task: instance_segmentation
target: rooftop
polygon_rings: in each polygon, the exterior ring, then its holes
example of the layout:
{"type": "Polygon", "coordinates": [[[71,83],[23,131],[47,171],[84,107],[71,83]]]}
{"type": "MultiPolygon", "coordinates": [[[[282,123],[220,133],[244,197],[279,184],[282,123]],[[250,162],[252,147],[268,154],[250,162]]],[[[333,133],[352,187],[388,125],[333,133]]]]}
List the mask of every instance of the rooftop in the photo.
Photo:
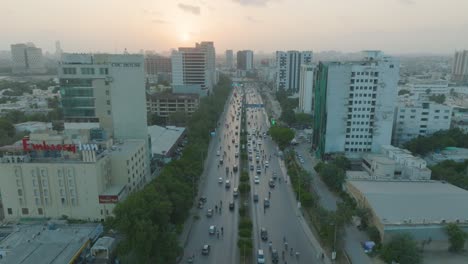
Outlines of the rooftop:
{"type": "Polygon", "coordinates": [[[98,224],[82,225],[63,225],[54,230],[49,230],[47,226],[34,224],[36,225],[19,225],[15,226],[13,232],[0,242],[0,252],[3,256],[0,260],[0,264],[58,264],[69,263],[86,243],[95,236],[98,224]]]}
{"type": "Polygon", "coordinates": [[[166,93],[162,92],[164,93],[154,93],[148,96],[153,100],[160,99],[198,99],[199,97],[199,95],[198,94],[186,93],[166,93]]]}
{"type": "Polygon", "coordinates": [[[164,127],[153,125],[155,126],[148,126],[148,132],[151,137],[151,148],[152,154],[164,155],[170,151],[173,146],[182,135],[186,129],[182,127],[178,127],[170,126],[164,127]]]}
{"type": "Polygon", "coordinates": [[[351,180],[347,182],[355,187],[364,195],[376,214],[383,224],[391,225],[412,223],[415,224],[426,224],[435,223],[439,224],[444,221],[449,222],[455,222],[457,219],[462,222],[468,222],[468,191],[462,189],[450,184],[437,181],[423,181],[419,182],[397,181],[369,181],[351,180]]]}

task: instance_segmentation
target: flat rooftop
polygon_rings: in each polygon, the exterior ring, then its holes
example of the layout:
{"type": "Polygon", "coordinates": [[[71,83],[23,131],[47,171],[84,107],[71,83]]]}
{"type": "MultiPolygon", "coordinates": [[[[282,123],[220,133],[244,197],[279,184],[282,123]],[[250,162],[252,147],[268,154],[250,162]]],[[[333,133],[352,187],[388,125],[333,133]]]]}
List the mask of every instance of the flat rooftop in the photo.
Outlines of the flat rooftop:
{"type": "Polygon", "coordinates": [[[98,224],[80,225],[58,225],[55,230],[49,230],[46,225],[35,224],[33,225],[18,225],[14,227],[12,232],[7,237],[0,241],[0,252],[3,256],[0,260],[0,264],[60,264],[69,263],[72,259],[95,233],[98,224]]]}
{"type": "Polygon", "coordinates": [[[173,146],[177,141],[183,134],[186,128],[180,127],[169,126],[165,127],[159,126],[153,125],[155,126],[148,126],[148,132],[151,137],[151,150],[152,154],[165,155],[170,151],[173,146]]]}
{"type": "Polygon", "coordinates": [[[364,195],[376,214],[383,224],[391,225],[413,223],[411,224],[434,223],[440,224],[444,220],[447,222],[454,222],[458,219],[461,222],[468,223],[468,191],[447,183],[436,181],[423,181],[419,182],[397,181],[377,181],[355,180],[348,180],[348,184],[350,184],[356,188],[364,195]]]}

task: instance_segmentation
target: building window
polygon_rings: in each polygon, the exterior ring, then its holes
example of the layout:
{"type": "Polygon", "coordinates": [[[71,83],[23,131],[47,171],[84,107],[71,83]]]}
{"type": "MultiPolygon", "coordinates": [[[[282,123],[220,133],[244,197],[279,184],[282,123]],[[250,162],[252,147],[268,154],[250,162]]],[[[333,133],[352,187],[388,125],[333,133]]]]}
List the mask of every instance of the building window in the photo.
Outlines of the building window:
{"type": "Polygon", "coordinates": [[[65,205],[65,198],[61,198],[61,204],[64,205],[65,205]]]}
{"type": "Polygon", "coordinates": [[[63,68],[63,74],[69,75],[73,75],[76,74],[76,68],[63,68]]]}
{"type": "Polygon", "coordinates": [[[94,72],[94,68],[81,68],[81,74],[86,75],[94,75],[95,71],[94,72]]]}
{"type": "Polygon", "coordinates": [[[439,119],[439,116],[434,116],[434,119],[439,119]]]}
{"type": "Polygon", "coordinates": [[[43,209],[42,208],[38,208],[38,213],[39,215],[43,215],[43,209]]]}
{"type": "Polygon", "coordinates": [[[35,203],[37,207],[39,204],[39,198],[35,198],[35,203]]]}
{"type": "Polygon", "coordinates": [[[18,189],[18,196],[22,196],[23,194],[22,189],[18,189]]]}
{"type": "Polygon", "coordinates": [[[34,196],[38,196],[39,194],[38,195],[38,190],[36,189],[34,189],[34,196]]]}
{"type": "Polygon", "coordinates": [[[12,208],[8,208],[7,211],[8,214],[10,215],[14,214],[12,212],[12,208]]]}
{"type": "Polygon", "coordinates": [[[444,116],[444,119],[448,119],[448,116],[444,116]]]}
{"type": "Polygon", "coordinates": [[[108,68],[100,68],[99,70],[101,75],[107,75],[108,73],[108,68]]]}
{"type": "Polygon", "coordinates": [[[22,214],[24,215],[28,215],[29,213],[29,212],[28,208],[22,208],[22,214]]]}

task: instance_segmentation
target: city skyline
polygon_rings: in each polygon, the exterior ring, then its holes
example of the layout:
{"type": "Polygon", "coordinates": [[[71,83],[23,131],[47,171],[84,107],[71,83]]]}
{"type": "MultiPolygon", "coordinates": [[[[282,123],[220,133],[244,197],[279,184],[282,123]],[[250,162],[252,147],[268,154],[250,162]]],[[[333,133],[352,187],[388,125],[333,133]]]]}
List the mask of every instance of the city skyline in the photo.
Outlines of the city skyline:
{"type": "Polygon", "coordinates": [[[55,41],[60,40],[66,52],[122,52],[126,47],[131,53],[145,50],[166,51],[183,46],[190,46],[195,42],[212,41],[216,44],[217,54],[221,54],[227,49],[239,50],[248,49],[269,53],[279,50],[311,50],[316,51],[337,50],[347,52],[354,52],[367,49],[378,49],[390,54],[418,53],[449,54],[468,46],[468,19],[463,11],[468,9],[468,3],[460,0],[441,1],[429,0],[423,2],[419,0],[380,0],[328,1],[299,1],[271,0],[234,0],[216,1],[212,0],[150,1],[143,0],[129,4],[125,1],[83,1],[68,3],[50,0],[25,4],[20,2],[9,2],[2,5],[4,20],[13,23],[15,28],[4,23],[0,26],[0,30],[3,34],[0,43],[0,50],[9,50],[10,45],[14,43],[33,42],[45,51],[53,52],[55,48],[55,41]],[[37,15],[39,9],[42,18],[29,22],[20,22],[37,15]],[[294,14],[293,19],[287,19],[283,14],[289,15],[294,14]],[[393,14],[398,14],[397,20],[393,14]]]}

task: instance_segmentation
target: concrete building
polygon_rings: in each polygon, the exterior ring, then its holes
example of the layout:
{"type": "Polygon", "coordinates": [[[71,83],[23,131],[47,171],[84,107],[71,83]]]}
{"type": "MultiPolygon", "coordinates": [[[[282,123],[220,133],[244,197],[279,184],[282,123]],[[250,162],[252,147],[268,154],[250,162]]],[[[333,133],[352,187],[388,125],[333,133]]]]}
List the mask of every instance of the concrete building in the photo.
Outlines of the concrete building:
{"type": "Polygon", "coordinates": [[[233,50],[226,50],[225,57],[226,55],[226,68],[228,69],[232,69],[234,66],[234,61],[233,50]]]}
{"type": "MultiPolygon", "coordinates": [[[[94,242],[103,231],[103,227],[99,224],[71,225],[62,224],[62,223],[49,222],[48,224],[24,224],[12,226],[3,226],[2,233],[7,236],[0,241],[0,264],[53,264],[76,263],[81,259],[91,261],[88,257],[90,245],[94,242]]],[[[94,262],[84,262],[88,264],[94,262]]]]}
{"type": "Polygon", "coordinates": [[[110,136],[116,139],[138,139],[147,140],[147,121],[144,65],[144,59],[142,55],[84,54],[71,54],[65,53],[59,66],[59,78],[61,91],[61,100],[64,116],[66,122],[98,122],[107,132],[110,136]]]}
{"type": "Polygon", "coordinates": [[[351,180],[346,183],[347,192],[356,200],[358,207],[367,208],[371,211],[371,223],[379,230],[381,237],[384,242],[390,241],[393,235],[401,233],[410,233],[418,242],[427,241],[433,241],[429,244],[426,244],[425,249],[436,248],[447,248],[448,244],[448,237],[445,230],[446,224],[450,223],[454,223],[460,226],[463,230],[468,231],[468,191],[447,183],[435,181],[410,182],[406,181],[373,181],[351,180]]]}
{"type": "Polygon", "coordinates": [[[400,98],[399,99],[395,112],[395,120],[393,128],[393,144],[399,146],[419,136],[427,136],[441,130],[447,130],[451,127],[452,107],[430,101],[417,101],[400,98]]]}
{"type": "Polygon", "coordinates": [[[98,131],[88,130],[66,130],[62,133],[52,131],[44,133],[34,133],[17,145],[0,147],[0,192],[2,199],[5,220],[17,220],[21,218],[60,218],[64,215],[70,218],[92,221],[100,221],[111,215],[116,203],[126,198],[129,193],[141,189],[149,180],[148,165],[147,140],[127,140],[114,142],[98,131]]]}
{"type": "Polygon", "coordinates": [[[277,51],[276,56],[277,74],[276,89],[282,89],[290,91],[294,93],[298,93],[300,84],[301,76],[301,65],[306,64],[312,64],[312,51],[286,51],[288,52],[281,51],[277,51]]]}
{"type": "Polygon", "coordinates": [[[363,156],[362,163],[362,167],[365,171],[346,171],[347,179],[385,180],[418,181],[426,181],[431,179],[431,170],[427,168],[427,164],[425,160],[414,156],[406,149],[402,149],[389,145],[383,146],[380,154],[372,153],[368,153],[363,156]]]}
{"type": "Polygon", "coordinates": [[[238,70],[247,71],[252,71],[254,68],[253,58],[254,54],[253,51],[249,50],[243,50],[237,52],[237,68],[238,70]]]}
{"type": "Polygon", "coordinates": [[[41,48],[36,48],[33,43],[29,43],[25,44],[11,44],[11,52],[13,64],[12,70],[14,74],[41,74],[47,72],[45,66],[41,48]]]}
{"type": "Polygon", "coordinates": [[[212,91],[213,87],[216,83],[215,54],[215,50],[212,42],[203,42],[200,44],[196,42],[196,47],[182,47],[172,53],[171,57],[172,69],[172,86],[198,86],[203,93],[210,94],[212,91]]]}
{"type": "Polygon", "coordinates": [[[314,103],[313,97],[314,91],[313,93],[314,77],[314,66],[310,65],[303,64],[301,67],[300,77],[299,90],[299,109],[302,113],[313,114],[313,101],[314,103]]]}
{"type": "Polygon", "coordinates": [[[412,93],[418,98],[423,100],[429,98],[429,96],[434,95],[443,95],[448,96],[450,92],[450,88],[448,86],[448,82],[444,80],[438,80],[436,81],[421,81],[416,83],[412,83],[408,84],[409,90],[412,93]]]}
{"type": "Polygon", "coordinates": [[[152,146],[151,154],[152,156],[152,160],[157,160],[161,161],[165,163],[171,161],[172,157],[176,151],[177,147],[181,143],[186,132],[186,129],[182,127],[169,126],[165,127],[158,126],[149,126],[148,131],[151,138],[152,146]]]}
{"type": "Polygon", "coordinates": [[[171,75],[172,71],[171,58],[155,54],[145,54],[145,72],[148,83],[159,83],[164,81],[169,83],[173,80],[171,75]]]}
{"type": "Polygon", "coordinates": [[[167,118],[170,114],[177,112],[184,112],[189,116],[198,109],[199,103],[199,95],[197,94],[168,93],[155,93],[147,96],[147,113],[157,114],[159,116],[167,118]]]}
{"type": "Polygon", "coordinates": [[[314,125],[313,146],[319,158],[328,153],[343,153],[351,157],[359,157],[366,152],[380,152],[381,146],[390,144],[391,140],[394,115],[394,109],[397,93],[397,84],[399,76],[399,62],[393,58],[384,56],[380,51],[369,51],[364,53],[365,57],[361,61],[349,62],[338,62],[320,63],[317,68],[314,86],[314,125]]]}
{"type": "Polygon", "coordinates": [[[33,121],[28,121],[30,122],[19,123],[14,125],[17,132],[23,132],[30,131],[28,132],[44,131],[50,129],[52,129],[52,123],[41,122],[33,121]]]}
{"type": "Polygon", "coordinates": [[[460,83],[467,83],[468,81],[468,50],[461,50],[463,51],[459,51],[455,52],[453,64],[452,69],[452,81],[454,81],[460,83]]]}

